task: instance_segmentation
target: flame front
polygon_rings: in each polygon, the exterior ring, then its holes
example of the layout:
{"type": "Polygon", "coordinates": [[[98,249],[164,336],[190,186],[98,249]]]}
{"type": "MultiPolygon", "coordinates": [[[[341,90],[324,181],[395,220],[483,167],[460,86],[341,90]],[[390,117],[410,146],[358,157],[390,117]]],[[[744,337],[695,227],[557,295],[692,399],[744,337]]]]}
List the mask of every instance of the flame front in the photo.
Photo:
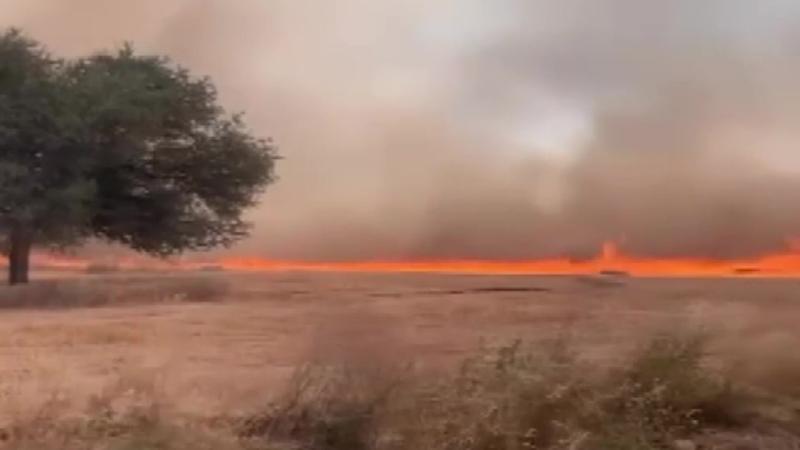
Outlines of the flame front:
{"type": "MultiPolygon", "coordinates": [[[[574,260],[567,258],[558,258],[517,261],[477,260],[386,260],[331,262],[276,260],[261,258],[230,257],[217,260],[191,260],[169,261],[144,258],[126,258],[103,264],[121,270],[195,270],[211,267],[237,271],[298,271],[396,273],[424,273],[538,275],[558,275],[608,273],[625,273],[633,276],[652,277],[721,277],[738,276],[761,277],[800,277],[800,246],[793,240],[787,250],[753,258],[723,260],[697,257],[675,258],[656,258],[625,255],[614,242],[606,242],[598,256],[585,260],[574,260]]],[[[84,271],[92,267],[97,262],[78,258],[41,253],[36,253],[32,260],[33,266],[40,269],[84,271]]]]}
{"type": "Polygon", "coordinates": [[[470,260],[388,261],[321,262],[280,261],[257,258],[229,258],[221,260],[219,266],[232,270],[271,271],[291,270],[337,272],[415,272],[481,274],[532,274],[551,275],[590,274],[604,272],[620,272],[635,276],[656,277],[710,277],[743,276],[800,277],[800,252],[792,250],[746,259],[721,260],[702,258],[655,258],[628,256],[621,252],[615,243],[606,241],[599,256],[591,259],[578,261],[567,258],[559,258],[518,261],[470,260]]]}

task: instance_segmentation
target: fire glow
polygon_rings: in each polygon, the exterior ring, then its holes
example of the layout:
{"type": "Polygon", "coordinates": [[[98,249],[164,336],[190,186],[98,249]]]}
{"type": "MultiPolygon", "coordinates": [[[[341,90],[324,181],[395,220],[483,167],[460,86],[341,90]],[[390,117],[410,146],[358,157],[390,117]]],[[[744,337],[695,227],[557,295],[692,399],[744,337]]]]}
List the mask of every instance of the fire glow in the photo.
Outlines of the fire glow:
{"type": "Polygon", "coordinates": [[[562,258],[521,261],[467,260],[394,261],[310,262],[279,261],[256,258],[228,258],[219,262],[220,267],[231,270],[262,271],[292,271],[400,273],[448,273],[502,275],[561,275],[611,273],[620,273],[645,277],[722,277],[735,276],[800,277],[800,251],[786,251],[749,259],[723,260],[700,258],[653,258],[629,256],[620,252],[616,244],[610,242],[603,245],[602,252],[595,258],[579,261],[562,258]]]}
{"type": "MultiPolygon", "coordinates": [[[[582,275],[604,273],[648,277],[800,277],[800,252],[794,244],[787,250],[753,258],[722,260],[696,257],[674,258],[654,258],[625,255],[614,242],[606,242],[598,256],[584,260],[575,260],[563,258],[511,261],[487,260],[430,260],[408,261],[403,260],[327,262],[276,260],[261,258],[231,257],[214,260],[161,260],[145,258],[127,258],[99,264],[94,261],[65,256],[40,253],[33,255],[32,262],[34,267],[41,270],[76,271],[91,271],[93,267],[110,267],[118,271],[160,270],[173,270],[182,271],[212,269],[235,271],[264,272],[304,271],[313,272],[415,273],[461,274],[486,275],[582,275]]],[[[5,265],[5,261],[0,261],[0,265],[5,265]]]]}

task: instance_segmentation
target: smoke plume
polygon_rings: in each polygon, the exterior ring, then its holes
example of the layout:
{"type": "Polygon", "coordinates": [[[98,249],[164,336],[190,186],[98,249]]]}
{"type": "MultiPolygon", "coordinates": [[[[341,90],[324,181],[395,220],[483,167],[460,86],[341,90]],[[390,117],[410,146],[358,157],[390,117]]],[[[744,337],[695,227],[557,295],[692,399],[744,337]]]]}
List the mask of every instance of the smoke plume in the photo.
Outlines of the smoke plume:
{"type": "Polygon", "coordinates": [[[229,252],[263,257],[319,260],[443,258],[521,259],[558,255],[580,258],[593,255],[604,241],[615,240],[627,253],[648,256],[748,257],[783,249],[792,238],[800,236],[800,128],[800,4],[793,0],[675,0],[670,2],[633,0],[438,0],[336,0],[142,0],[135,2],[32,0],[0,0],[0,25],[22,27],[56,52],[70,57],[133,40],[141,51],[164,53],[198,73],[210,75],[219,86],[223,102],[233,111],[244,110],[254,132],[275,138],[285,159],[279,165],[280,181],[266,195],[262,206],[252,212],[253,237],[229,252]]]}

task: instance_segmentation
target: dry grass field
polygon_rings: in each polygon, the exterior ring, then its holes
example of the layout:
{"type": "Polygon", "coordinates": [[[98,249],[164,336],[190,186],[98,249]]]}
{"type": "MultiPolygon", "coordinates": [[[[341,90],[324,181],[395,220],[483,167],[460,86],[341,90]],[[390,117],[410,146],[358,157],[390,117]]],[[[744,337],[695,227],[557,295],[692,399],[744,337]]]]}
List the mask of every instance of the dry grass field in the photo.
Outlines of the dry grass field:
{"type": "MultiPolygon", "coordinates": [[[[435,380],[444,379],[466,359],[499,348],[502,355],[519,339],[527,347],[552,347],[555,341],[568,343],[587,371],[600,373],[618,365],[623,357],[647,346],[653,336],[705,336],[703,363],[769,401],[761,410],[770,421],[793,424],[797,421],[796,401],[800,396],[800,281],[753,279],[641,279],[609,276],[577,277],[473,276],[406,274],[238,273],[210,272],[159,274],[108,273],[65,277],[42,275],[30,287],[0,288],[0,357],[1,437],[10,448],[109,448],[102,442],[76,444],[60,436],[61,447],[45,444],[56,423],[88,420],[94,411],[133,410],[143,405],[160,419],[181,426],[219,423],[243,417],[254,417],[295,389],[300,367],[344,367],[368,374],[378,370],[435,380]],[[46,434],[35,424],[48,423],[46,434]]],[[[112,448],[200,448],[198,442],[176,444],[170,441],[112,448]]],[[[797,441],[768,444],[747,441],[749,446],[717,448],[796,448],[797,441]]],[[[360,448],[355,443],[344,446],[310,444],[302,448],[360,448]]],[[[462,445],[458,448],[509,449],[529,447],[462,445]]],[[[659,448],[641,445],[609,446],[603,448],[659,448]]],[[[427,442],[427,448],[456,448],[427,442]]],[[[214,442],[212,449],[235,444],[214,442]]],[[[573,443],[571,448],[591,448],[573,443]]]]}

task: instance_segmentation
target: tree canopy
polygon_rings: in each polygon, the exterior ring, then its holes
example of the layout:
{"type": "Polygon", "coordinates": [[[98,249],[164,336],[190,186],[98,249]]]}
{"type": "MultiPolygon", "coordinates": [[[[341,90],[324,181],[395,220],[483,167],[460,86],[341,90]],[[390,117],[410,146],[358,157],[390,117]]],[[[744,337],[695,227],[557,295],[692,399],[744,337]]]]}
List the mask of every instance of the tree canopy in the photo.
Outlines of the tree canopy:
{"type": "Polygon", "coordinates": [[[121,243],[138,251],[165,256],[189,250],[203,250],[229,244],[247,235],[248,225],[241,217],[245,209],[255,204],[261,191],[274,180],[274,167],[277,156],[272,143],[252,136],[239,115],[227,115],[218,103],[216,90],[209,79],[196,77],[163,56],[140,56],[128,44],[114,53],[102,53],[74,60],[57,59],[17,30],[0,35],[0,233],[6,236],[11,282],[27,282],[27,258],[31,244],[70,245],[92,236],[121,243]]]}

